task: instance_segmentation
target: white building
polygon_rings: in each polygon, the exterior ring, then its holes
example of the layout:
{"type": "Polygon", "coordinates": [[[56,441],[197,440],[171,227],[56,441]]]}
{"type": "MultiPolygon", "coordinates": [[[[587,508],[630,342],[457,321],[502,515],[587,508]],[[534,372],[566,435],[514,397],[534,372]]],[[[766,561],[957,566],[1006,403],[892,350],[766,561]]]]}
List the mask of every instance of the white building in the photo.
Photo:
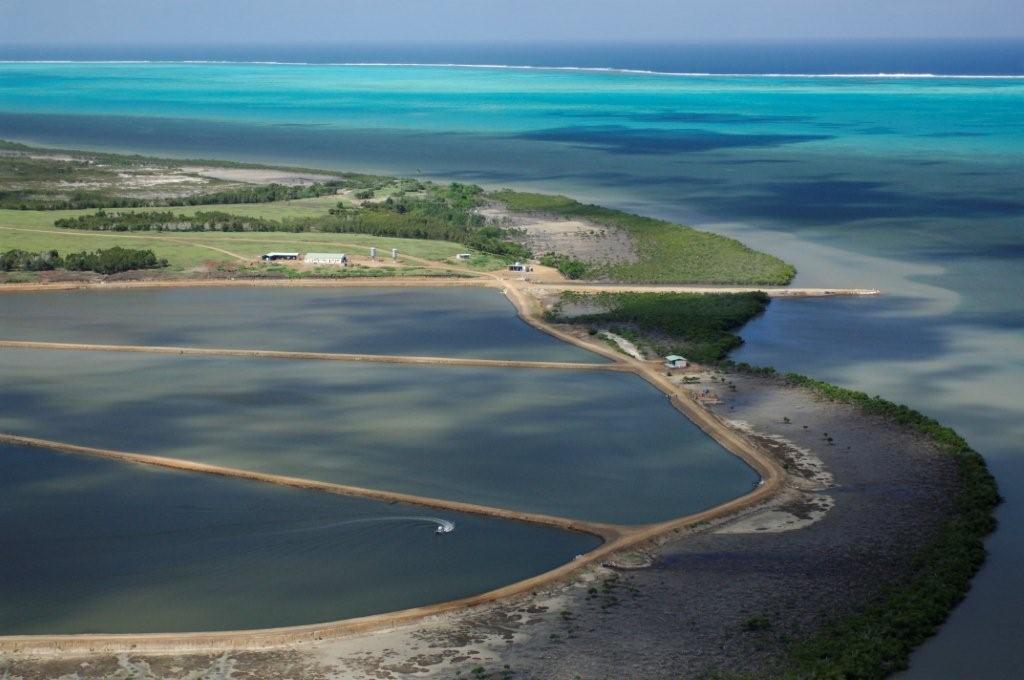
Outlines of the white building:
{"type": "Polygon", "coordinates": [[[260,256],[263,261],[292,260],[297,260],[300,253],[280,252],[270,252],[260,256]]]}
{"type": "Polygon", "coordinates": [[[470,260],[472,256],[470,253],[459,253],[454,257],[458,260],[463,261],[470,260]]]}
{"type": "Polygon", "coordinates": [[[665,366],[669,368],[684,368],[689,364],[685,358],[678,355],[669,355],[665,357],[665,366]]]}
{"type": "Polygon", "coordinates": [[[332,265],[345,266],[348,261],[346,253],[311,253],[306,254],[304,260],[305,264],[322,265],[332,265]]]}

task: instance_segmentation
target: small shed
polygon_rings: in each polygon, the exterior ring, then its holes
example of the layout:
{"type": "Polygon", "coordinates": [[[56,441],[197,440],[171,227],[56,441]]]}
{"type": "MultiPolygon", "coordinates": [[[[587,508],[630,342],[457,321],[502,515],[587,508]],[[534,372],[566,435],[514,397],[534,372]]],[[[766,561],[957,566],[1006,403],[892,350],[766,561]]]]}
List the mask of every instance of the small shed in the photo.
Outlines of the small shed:
{"type": "Polygon", "coordinates": [[[532,271],[532,267],[529,266],[520,262],[516,262],[513,264],[508,266],[508,271],[525,273],[531,271],[532,271]]]}
{"type": "Polygon", "coordinates": [[[345,266],[348,261],[346,253],[306,253],[304,260],[305,264],[322,265],[330,265],[345,266]]]}
{"type": "Polygon", "coordinates": [[[687,360],[683,357],[678,355],[669,355],[665,357],[665,366],[669,368],[685,368],[688,364],[687,360]]]}
{"type": "Polygon", "coordinates": [[[457,260],[463,261],[470,260],[472,256],[470,253],[460,253],[455,256],[456,261],[457,260]]]}
{"type": "Polygon", "coordinates": [[[296,252],[292,253],[288,252],[269,252],[261,255],[261,260],[266,261],[291,260],[297,260],[300,254],[296,252]]]}

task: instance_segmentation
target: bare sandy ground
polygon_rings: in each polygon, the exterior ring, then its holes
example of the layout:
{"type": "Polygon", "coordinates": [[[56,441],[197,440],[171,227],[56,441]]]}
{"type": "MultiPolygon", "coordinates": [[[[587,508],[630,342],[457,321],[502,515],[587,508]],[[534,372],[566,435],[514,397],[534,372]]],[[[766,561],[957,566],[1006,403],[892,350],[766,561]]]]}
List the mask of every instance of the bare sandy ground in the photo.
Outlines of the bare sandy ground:
{"type": "Polygon", "coordinates": [[[581,220],[564,219],[541,215],[514,213],[499,205],[492,205],[477,210],[479,214],[506,227],[514,227],[525,231],[524,243],[536,254],[555,252],[588,262],[599,263],[623,263],[636,262],[638,258],[630,236],[624,231],[581,220]]]}
{"type": "Polygon", "coordinates": [[[645,357],[638,347],[629,340],[619,335],[607,330],[603,330],[598,333],[602,336],[615,343],[619,349],[629,356],[641,361],[645,360],[645,357]]]}
{"type": "Polygon", "coordinates": [[[277,184],[293,186],[308,186],[318,182],[336,180],[340,178],[333,175],[271,169],[198,166],[183,166],[180,170],[185,173],[214,179],[251,184],[277,184]]]}

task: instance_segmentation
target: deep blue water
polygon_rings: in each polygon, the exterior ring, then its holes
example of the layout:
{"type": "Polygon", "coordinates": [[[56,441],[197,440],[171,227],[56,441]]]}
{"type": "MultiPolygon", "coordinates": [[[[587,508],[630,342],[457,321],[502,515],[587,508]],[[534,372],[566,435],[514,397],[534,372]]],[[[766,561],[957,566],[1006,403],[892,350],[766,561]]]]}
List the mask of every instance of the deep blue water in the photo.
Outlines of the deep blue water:
{"type": "MultiPolygon", "coordinates": [[[[1024,558],[1024,403],[1020,399],[1024,370],[1024,82],[1020,78],[688,77],[589,71],[267,65],[0,64],[0,137],[57,145],[396,172],[570,193],[579,198],[710,228],[796,263],[799,284],[878,286],[887,294],[882,300],[778,302],[750,328],[741,358],[813,374],[905,402],[954,426],[986,456],[1008,501],[1000,510],[1001,529],[989,543],[992,555],[969,596],[936,638],[913,658],[916,677],[1009,677],[1024,664],[1019,617],[1024,601],[1019,565],[1024,558]]],[[[1024,74],[1022,42],[970,43],[929,44],[682,49],[560,48],[476,51],[306,51],[66,53],[27,56],[111,58],[182,58],[291,61],[410,61],[611,66],[682,72],[721,72],[1024,74]]]]}

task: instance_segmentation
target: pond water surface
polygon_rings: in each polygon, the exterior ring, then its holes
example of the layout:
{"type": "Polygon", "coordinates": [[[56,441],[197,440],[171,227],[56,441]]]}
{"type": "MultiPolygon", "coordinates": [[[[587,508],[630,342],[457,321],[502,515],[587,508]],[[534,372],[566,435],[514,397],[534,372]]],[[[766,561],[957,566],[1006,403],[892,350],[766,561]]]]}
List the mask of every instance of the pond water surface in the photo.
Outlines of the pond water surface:
{"type": "Polygon", "coordinates": [[[62,291],[0,295],[0,339],[99,344],[150,345],[348,353],[394,354],[578,362],[606,362],[603,357],[553,338],[526,324],[500,290],[488,288],[417,288],[395,287],[308,288],[267,287],[253,288],[196,288],[62,291]]]}
{"type": "Polygon", "coordinates": [[[0,634],[169,632],[269,627],[314,623],[414,607],[484,592],[556,567],[597,546],[596,537],[516,522],[341,496],[0,444],[0,634]],[[439,518],[456,523],[455,533],[435,536],[439,518]]]}
{"type": "Polygon", "coordinates": [[[713,441],[674,408],[664,395],[633,374],[608,372],[423,366],[76,351],[9,349],[0,351],[0,374],[7,384],[0,396],[0,431],[104,448],[161,455],[340,483],[605,522],[646,523],[699,511],[748,492],[759,478],[751,468],[713,441]]]}

